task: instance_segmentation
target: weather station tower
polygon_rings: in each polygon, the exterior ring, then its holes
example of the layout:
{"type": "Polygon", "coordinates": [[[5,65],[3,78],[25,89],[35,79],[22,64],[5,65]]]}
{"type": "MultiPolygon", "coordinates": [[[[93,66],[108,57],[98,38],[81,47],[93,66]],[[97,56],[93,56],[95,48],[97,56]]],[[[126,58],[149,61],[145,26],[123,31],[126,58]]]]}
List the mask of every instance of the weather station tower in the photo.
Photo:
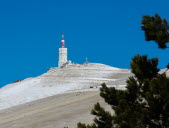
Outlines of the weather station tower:
{"type": "Polygon", "coordinates": [[[67,48],[65,46],[64,33],[63,31],[62,34],[61,47],[59,49],[59,57],[58,66],[60,69],[63,65],[64,67],[64,63],[65,64],[68,62],[67,57],[67,48]]]}

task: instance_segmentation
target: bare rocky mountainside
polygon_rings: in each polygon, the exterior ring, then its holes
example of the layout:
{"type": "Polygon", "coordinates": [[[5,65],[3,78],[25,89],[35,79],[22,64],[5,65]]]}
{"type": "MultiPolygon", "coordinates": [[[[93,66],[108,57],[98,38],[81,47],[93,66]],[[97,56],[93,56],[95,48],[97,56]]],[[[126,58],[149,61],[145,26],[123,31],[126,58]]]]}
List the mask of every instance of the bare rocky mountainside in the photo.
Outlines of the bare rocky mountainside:
{"type": "Polygon", "coordinates": [[[77,123],[80,122],[91,123],[93,118],[90,112],[96,102],[98,102],[107,109],[111,109],[109,107],[99,95],[99,90],[101,83],[105,83],[109,86],[113,86],[119,89],[125,89],[125,82],[128,77],[132,75],[128,69],[122,69],[116,68],[102,64],[94,63],[89,63],[87,64],[73,64],[63,68],[52,68],[45,73],[40,76],[33,78],[29,78],[19,82],[7,85],[0,89],[0,128],[62,128],[66,127],[71,128],[75,128],[77,123]]]}

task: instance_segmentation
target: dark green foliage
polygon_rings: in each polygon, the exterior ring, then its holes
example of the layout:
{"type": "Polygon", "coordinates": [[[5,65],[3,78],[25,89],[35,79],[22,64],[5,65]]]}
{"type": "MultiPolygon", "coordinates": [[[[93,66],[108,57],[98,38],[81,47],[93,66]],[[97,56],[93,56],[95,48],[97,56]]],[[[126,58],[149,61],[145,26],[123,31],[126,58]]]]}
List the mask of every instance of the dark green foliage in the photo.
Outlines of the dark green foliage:
{"type": "Polygon", "coordinates": [[[97,125],[97,128],[108,128],[112,127],[112,117],[110,113],[104,110],[105,109],[101,107],[99,103],[97,103],[94,107],[94,109],[90,112],[94,115],[97,116],[94,120],[94,121],[97,125]]]}
{"type": "Polygon", "coordinates": [[[78,128],[111,128],[112,126],[112,118],[113,118],[109,112],[105,111],[105,109],[101,107],[99,103],[95,104],[94,108],[91,112],[91,114],[95,115],[96,117],[94,120],[95,123],[91,124],[93,125],[87,125],[80,123],[78,123],[78,128]]]}
{"type": "MultiPolygon", "coordinates": [[[[112,106],[119,104],[118,103],[118,98],[117,100],[118,96],[116,96],[121,94],[120,91],[118,93],[117,91],[114,87],[108,88],[104,82],[102,85],[102,88],[100,88],[101,93],[100,91],[100,96],[104,98],[105,102],[106,102],[112,106]]],[[[123,92],[122,90],[121,92],[123,92]]]]}
{"type": "Polygon", "coordinates": [[[158,58],[148,59],[147,56],[143,56],[137,55],[136,56],[132,58],[132,62],[130,64],[131,68],[131,72],[135,75],[136,79],[137,77],[139,81],[140,79],[141,81],[145,79],[151,79],[155,77],[156,77],[156,76],[159,71],[158,67],[157,69],[158,62],[158,58]]]}
{"type": "Polygon", "coordinates": [[[169,41],[169,25],[166,20],[167,19],[161,19],[161,17],[157,14],[156,14],[153,16],[144,15],[142,21],[143,27],[142,25],[142,30],[144,30],[146,39],[148,41],[154,41],[158,44],[159,48],[163,48],[161,49],[167,48],[166,43],[168,43],[169,41]]]}
{"type": "MultiPolygon", "coordinates": [[[[126,82],[127,86],[126,85],[126,90],[118,90],[113,87],[107,87],[105,82],[100,89],[100,96],[111,106],[115,113],[112,117],[109,112],[107,112],[97,103],[91,113],[96,116],[92,125],[87,125],[79,123],[77,128],[169,128],[169,79],[165,74],[169,67],[169,63],[167,66],[167,70],[163,73],[159,75],[159,69],[157,68],[158,64],[158,58],[149,59],[145,56],[136,55],[132,59],[131,65],[131,72],[135,75],[128,78],[126,82]]],[[[158,43],[160,48],[166,48],[166,44],[168,41],[168,24],[166,20],[162,20],[158,15],[153,16],[155,17],[145,16],[143,17],[142,24],[145,24],[142,28],[145,32],[146,40],[148,41],[152,40],[158,43]]]]}
{"type": "Polygon", "coordinates": [[[92,125],[91,126],[89,125],[84,124],[80,123],[78,123],[77,126],[79,128],[98,128],[96,126],[92,125]]]}
{"type": "Polygon", "coordinates": [[[107,102],[111,106],[115,113],[112,117],[109,112],[107,112],[97,103],[91,113],[96,116],[92,125],[87,125],[79,123],[77,128],[168,128],[169,126],[169,78],[166,77],[165,73],[161,74],[158,74],[159,69],[157,68],[158,60],[157,58],[149,59],[145,56],[136,55],[132,60],[131,65],[132,71],[136,77],[130,76],[126,82],[127,84],[126,90],[117,90],[113,87],[107,87],[105,82],[100,89],[100,96],[104,98],[105,102],[107,102]]]}
{"type": "Polygon", "coordinates": [[[150,101],[148,103],[150,109],[149,110],[149,111],[151,115],[151,124],[155,125],[159,127],[159,126],[164,127],[164,128],[169,127],[169,92],[168,94],[169,88],[169,78],[167,78],[165,74],[161,74],[156,77],[158,78],[153,79],[150,83],[150,90],[147,92],[145,97],[146,101],[150,101]]]}

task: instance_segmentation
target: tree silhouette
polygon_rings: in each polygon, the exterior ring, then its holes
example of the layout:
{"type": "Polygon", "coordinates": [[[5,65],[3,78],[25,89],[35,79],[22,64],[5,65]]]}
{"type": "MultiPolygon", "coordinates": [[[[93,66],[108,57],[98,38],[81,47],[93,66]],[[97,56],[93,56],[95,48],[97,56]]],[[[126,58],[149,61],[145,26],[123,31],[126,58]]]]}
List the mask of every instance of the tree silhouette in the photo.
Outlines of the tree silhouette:
{"type": "MultiPolygon", "coordinates": [[[[96,116],[93,124],[89,125],[78,123],[77,127],[80,128],[169,128],[169,79],[166,75],[166,72],[159,74],[159,69],[157,68],[158,64],[158,58],[154,58],[150,59],[146,56],[137,55],[132,58],[132,60],[130,64],[131,68],[131,72],[135,75],[128,78],[126,82],[126,90],[118,90],[113,87],[107,87],[105,83],[103,83],[100,89],[100,95],[112,108],[115,114],[113,115],[106,111],[97,103],[94,107],[91,113],[96,116]]],[[[143,24],[142,28],[145,32],[145,36],[147,41],[154,41],[158,44],[159,48],[163,49],[167,48],[166,43],[168,43],[168,24],[166,20],[162,20],[160,16],[156,14],[156,15],[152,17],[147,15],[143,16],[142,24],[143,24]]],[[[169,67],[167,64],[167,71],[169,67]]]]}
{"type": "Polygon", "coordinates": [[[162,19],[158,14],[156,14],[153,16],[144,15],[141,23],[143,24],[142,29],[143,31],[144,29],[146,41],[155,41],[158,45],[158,47],[163,49],[167,48],[167,45],[166,45],[169,41],[169,25],[166,19],[162,19]]]}

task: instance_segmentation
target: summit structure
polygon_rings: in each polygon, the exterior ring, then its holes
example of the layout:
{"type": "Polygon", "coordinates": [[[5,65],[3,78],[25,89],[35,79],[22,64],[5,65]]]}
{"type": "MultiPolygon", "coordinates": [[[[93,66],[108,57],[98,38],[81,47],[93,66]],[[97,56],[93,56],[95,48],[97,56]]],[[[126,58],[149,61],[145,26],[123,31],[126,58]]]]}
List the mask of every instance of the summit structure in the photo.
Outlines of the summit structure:
{"type": "Polygon", "coordinates": [[[64,67],[64,63],[65,64],[68,62],[67,57],[67,48],[65,46],[64,33],[63,31],[62,34],[61,47],[59,49],[59,57],[58,66],[60,69],[63,65],[64,67]]]}

